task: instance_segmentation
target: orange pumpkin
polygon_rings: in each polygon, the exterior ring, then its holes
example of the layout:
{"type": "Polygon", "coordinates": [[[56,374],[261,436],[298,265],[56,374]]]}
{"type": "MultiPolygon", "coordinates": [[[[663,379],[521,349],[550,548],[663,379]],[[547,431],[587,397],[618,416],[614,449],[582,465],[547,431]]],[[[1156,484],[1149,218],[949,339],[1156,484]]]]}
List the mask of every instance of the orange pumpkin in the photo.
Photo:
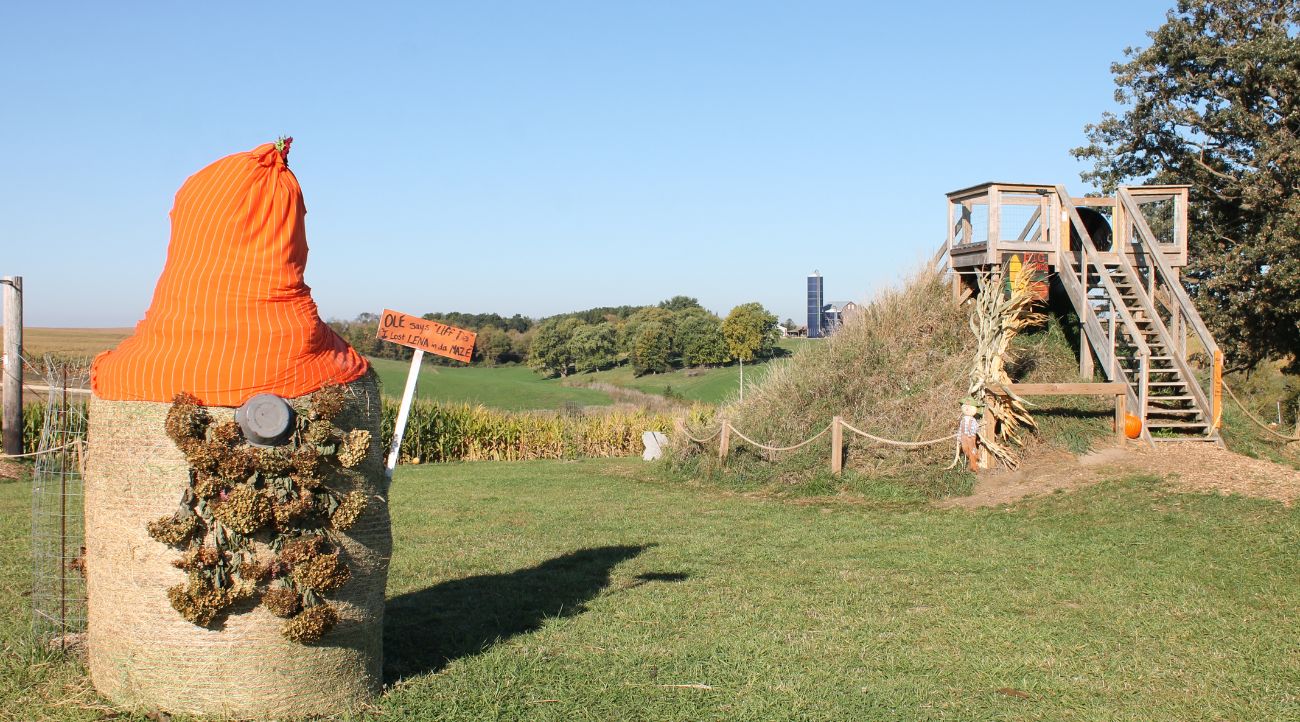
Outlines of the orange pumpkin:
{"type": "Polygon", "coordinates": [[[1127,438],[1132,439],[1136,439],[1140,437],[1142,430],[1142,422],[1140,418],[1132,414],[1126,414],[1125,418],[1124,431],[1127,438]]]}

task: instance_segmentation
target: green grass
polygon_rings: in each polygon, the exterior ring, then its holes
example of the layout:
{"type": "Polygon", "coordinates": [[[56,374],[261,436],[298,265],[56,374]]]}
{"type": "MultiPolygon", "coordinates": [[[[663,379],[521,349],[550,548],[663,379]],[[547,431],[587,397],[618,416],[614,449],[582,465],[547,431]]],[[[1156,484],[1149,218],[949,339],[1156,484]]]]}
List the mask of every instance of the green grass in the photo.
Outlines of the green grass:
{"type": "MultiPolygon", "coordinates": [[[[482,366],[448,367],[426,365],[421,370],[416,392],[417,398],[445,402],[477,404],[507,410],[558,409],[570,401],[582,405],[610,405],[612,401],[609,395],[597,390],[565,386],[557,379],[545,379],[527,367],[519,366],[487,367],[482,366]]],[[[400,399],[410,367],[409,362],[371,358],[371,362],[382,381],[385,395],[400,399]]]]}
{"type": "MultiPolygon", "coordinates": [[[[679,369],[664,373],[635,377],[630,366],[624,365],[612,369],[573,376],[568,382],[572,385],[595,383],[604,383],[656,395],[669,396],[686,401],[710,404],[719,404],[736,395],[739,387],[739,368],[735,365],[704,369],[679,369]]],[[[772,367],[770,360],[745,365],[745,382],[747,387],[760,381],[772,367]]],[[[805,339],[788,338],[778,341],[778,347],[790,353],[809,341],[805,339]]]]}
{"type": "MultiPolygon", "coordinates": [[[[924,505],[788,504],[698,485],[665,483],[639,460],[454,464],[400,469],[392,495],[395,535],[386,636],[389,683],[374,720],[761,720],[1279,720],[1300,718],[1300,658],[1296,654],[1295,600],[1300,597],[1300,512],[1253,499],[1171,494],[1150,479],[1134,478],[1007,508],[941,512],[924,505]]],[[[98,719],[78,666],[33,652],[25,637],[29,483],[0,484],[0,630],[4,647],[0,715],[16,719],[98,719]]]]}
{"type": "MultiPolygon", "coordinates": [[[[668,373],[634,377],[628,364],[605,371],[573,375],[566,380],[546,378],[525,366],[488,367],[484,366],[458,367],[426,366],[422,369],[417,388],[417,397],[436,401],[477,404],[508,410],[557,409],[571,401],[583,405],[608,405],[614,402],[608,393],[583,386],[589,383],[604,383],[661,396],[670,391],[673,397],[703,403],[719,403],[737,392],[739,371],[735,366],[698,370],[676,370],[668,373]]],[[[401,398],[410,362],[371,358],[371,362],[382,380],[385,394],[394,398],[401,398]]],[[[746,366],[746,384],[756,383],[771,366],[767,361],[746,366]]],[[[807,339],[783,339],[777,345],[791,353],[807,339]]]]}
{"type": "MultiPolygon", "coordinates": [[[[665,373],[651,374],[635,377],[630,366],[625,365],[602,371],[572,376],[568,383],[575,385],[594,383],[603,383],[657,395],[704,403],[721,403],[738,392],[739,374],[736,366],[702,369],[675,370],[665,373]]],[[[756,383],[766,372],[770,365],[766,364],[746,365],[746,384],[756,383]]]]}

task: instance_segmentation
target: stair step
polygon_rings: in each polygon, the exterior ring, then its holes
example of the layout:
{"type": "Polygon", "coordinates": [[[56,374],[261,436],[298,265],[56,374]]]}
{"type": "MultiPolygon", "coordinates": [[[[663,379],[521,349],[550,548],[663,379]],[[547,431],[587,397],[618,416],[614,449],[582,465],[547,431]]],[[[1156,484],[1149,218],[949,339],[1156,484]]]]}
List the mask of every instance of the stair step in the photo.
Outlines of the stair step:
{"type": "Polygon", "coordinates": [[[1148,419],[1147,424],[1147,428],[1205,428],[1210,425],[1206,422],[1195,422],[1171,421],[1156,419],[1148,419]]]}
{"type": "Polygon", "coordinates": [[[1201,415],[1202,411],[1196,408],[1188,409],[1169,409],[1149,406],[1147,412],[1149,414],[1178,415],[1201,415]]]}
{"type": "Polygon", "coordinates": [[[1198,434],[1194,435],[1175,437],[1151,437],[1152,441],[1158,443],[1168,443],[1172,442],[1176,443],[1201,442],[1218,443],[1218,437],[1198,434]]]}

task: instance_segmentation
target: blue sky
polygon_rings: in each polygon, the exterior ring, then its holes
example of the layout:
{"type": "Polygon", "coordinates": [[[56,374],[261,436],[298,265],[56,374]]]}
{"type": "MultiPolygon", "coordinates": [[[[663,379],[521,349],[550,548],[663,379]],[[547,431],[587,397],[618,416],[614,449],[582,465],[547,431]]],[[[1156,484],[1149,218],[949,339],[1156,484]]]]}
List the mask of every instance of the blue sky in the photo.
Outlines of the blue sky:
{"type": "Polygon", "coordinates": [[[186,177],[215,159],[286,134],[296,137],[290,161],[307,197],[310,283],[323,316],[346,318],[387,307],[414,313],[453,310],[539,316],[601,305],[642,304],[685,293],[718,312],[755,299],[782,317],[801,318],[806,274],[822,271],[828,300],[861,299],[913,270],[943,240],[944,192],[988,180],[1060,183],[1083,192],[1070,148],[1083,143],[1083,126],[1115,106],[1109,65],[1163,22],[1166,3],[1096,0],[1084,12],[1066,3],[1005,3],[727,2],[132,3],[7,3],[0,13],[0,124],[0,274],[25,276],[27,324],[34,326],[127,326],[142,318],[165,259],[172,196],[186,177]]]}

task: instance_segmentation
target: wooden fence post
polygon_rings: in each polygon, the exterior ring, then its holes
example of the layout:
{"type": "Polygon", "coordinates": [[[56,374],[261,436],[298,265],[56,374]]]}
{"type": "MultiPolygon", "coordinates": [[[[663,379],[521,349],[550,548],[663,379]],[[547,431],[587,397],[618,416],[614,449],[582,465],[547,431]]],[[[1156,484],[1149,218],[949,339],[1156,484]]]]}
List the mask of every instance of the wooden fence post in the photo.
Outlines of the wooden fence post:
{"type": "Polygon", "coordinates": [[[3,315],[4,329],[3,352],[3,437],[3,454],[18,455],[23,453],[23,394],[22,381],[24,370],[22,358],[23,321],[22,302],[22,279],[19,275],[0,278],[0,291],[3,295],[3,315]]]}
{"type": "Polygon", "coordinates": [[[1127,412],[1126,395],[1123,393],[1117,393],[1115,397],[1114,426],[1117,443],[1122,447],[1127,437],[1126,432],[1126,420],[1127,412]]]}
{"type": "Polygon", "coordinates": [[[729,452],[730,430],[730,426],[728,422],[724,420],[720,431],[719,450],[719,460],[725,461],[729,452]]]}
{"type": "Polygon", "coordinates": [[[843,453],[843,440],[842,417],[837,415],[833,417],[831,431],[831,469],[833,474],[837,476],[842,475],[843,453]]]}

